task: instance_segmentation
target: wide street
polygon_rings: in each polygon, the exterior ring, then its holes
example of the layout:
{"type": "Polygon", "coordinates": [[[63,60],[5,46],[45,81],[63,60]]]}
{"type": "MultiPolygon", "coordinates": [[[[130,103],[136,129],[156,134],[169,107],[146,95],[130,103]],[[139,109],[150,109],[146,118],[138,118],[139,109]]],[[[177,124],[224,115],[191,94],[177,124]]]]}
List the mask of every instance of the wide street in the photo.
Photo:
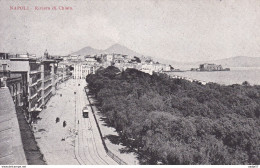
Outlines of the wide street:
{"type": "Polygon", "coordinates": [[[86,86],[86,83],[84,79],[74,79],[75,85],[77,85],[75,94],[76,112],[75,110],[76,116],[76,130],[78,131],[78,135],[76,137],[75,147],[75,151],[76,157],[80,164],[104,165],[113,165],[118,164],[108,156],[107,155],[104,149],[95,121],[94,117],[91,110],[89,101],[88,101],[84,90],[84,86],[86,86]],[[82,112],[83,106],[87,106],[89,113],[89,118],[83,118],[82,112]]]}
{"type": "Polygon", "coordinates": [[[56,165],[59,164],[70,164],[77,165],[75,164],[90,165],[116,165],[117,163],[107,155],[104,148],[90,107],[84,89],[86,83],[84,79],[70,79],[70,80],[60,85],[56,95],[51,98],[47,105],[47,108],[42,111],[39,116],[41,119],[34,125],[35,137],[47,163],[56,165]],[[83,118],[82,109],[87,106],[89,113],[89,118],[83,118]],[[66,126],[63,128],[63,122],[66,121],[66,126]],[[58,122],[55,121],[57,117],[61,120],[58,122]]]}

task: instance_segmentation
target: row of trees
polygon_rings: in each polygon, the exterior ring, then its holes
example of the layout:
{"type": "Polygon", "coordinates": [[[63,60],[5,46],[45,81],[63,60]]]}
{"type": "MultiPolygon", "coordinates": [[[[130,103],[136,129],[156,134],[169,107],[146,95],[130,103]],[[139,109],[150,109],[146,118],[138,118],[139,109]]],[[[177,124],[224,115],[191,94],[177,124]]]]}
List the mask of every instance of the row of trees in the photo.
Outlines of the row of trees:
{"type": "Polygon", "coordinates": [[[103,114],[107,117],[110,124],[115,127],[121,137],[121,141],[125,143],[131,151],[136,151],[140,156],[140,162],[143,164],[156,164],[160,162],[164,164],[260,164],[260,125],[259,121],[260,113],[260,86],[240,85],[236,85],[224,86],[213,83],[204,86],[199,84],[180,79],[173,79],[166,75],[162,74],[156,74],[150,75],[131,68],[121,72],[116,68],[111,66],[105,69],[101,69],[95,74],[88,75],[86,79],[90,90],[95,94],[99,102],[103,114]]]}

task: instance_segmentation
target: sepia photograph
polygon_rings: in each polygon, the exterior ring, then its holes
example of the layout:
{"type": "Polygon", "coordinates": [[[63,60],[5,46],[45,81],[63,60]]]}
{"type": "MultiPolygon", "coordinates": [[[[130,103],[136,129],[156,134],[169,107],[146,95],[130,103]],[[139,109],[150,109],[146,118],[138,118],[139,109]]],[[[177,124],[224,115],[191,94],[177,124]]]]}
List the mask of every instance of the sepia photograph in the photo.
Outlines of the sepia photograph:
{"type": "Polygon", "coordinates": [[[81,165],[129,165],[133,166],[148,165],[184,165],[188,166],[227,165],[257,168],[260,163],[260,0],[255,0],[0,0],[0,154],[0,168],[24,168],[38,165],[75,167],[81,165]]]}

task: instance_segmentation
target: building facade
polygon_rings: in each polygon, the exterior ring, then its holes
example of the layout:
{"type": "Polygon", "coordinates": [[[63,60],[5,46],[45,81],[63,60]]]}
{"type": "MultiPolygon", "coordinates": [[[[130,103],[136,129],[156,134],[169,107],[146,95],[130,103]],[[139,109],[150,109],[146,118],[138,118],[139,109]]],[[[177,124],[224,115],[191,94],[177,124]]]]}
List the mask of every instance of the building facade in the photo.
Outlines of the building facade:
{"type": "Polygon", "coordinates": [[[97,71],[97,66],[93,65],[91,65],[84,63],[77,63],[79,64],[74,64],[73,77],[75,79],[85,79],[87,75],[91,74],[95,74],[96,69],[97,71]]]}
{"type": "Polygon", "coordinates": [[[199,66],[200,71],[219,71],[223,70],[222,66],[220,65],[213,64],[209,64],[205,63],[206,64],[200,64],[200,68],[199,66]]]}
{"type": "Polygon", "coordinates": [[[25,107],[26,111],[25,115],[28,122],[31,122],[35,113],[40,112],[45,105],[49,100],[55,92],[57,85],[58,77],[57,72],[58,62],[61,60],[52,59],[46,50],[42,59],[38,59],[35,55],[23,54],[17,54],[11,57],[1,57],[7,59],[0,59],[1,70],[0,71],[1,83],[5,82],[5,84],[9,89],[14,101],[16,105],[25,107]]]}

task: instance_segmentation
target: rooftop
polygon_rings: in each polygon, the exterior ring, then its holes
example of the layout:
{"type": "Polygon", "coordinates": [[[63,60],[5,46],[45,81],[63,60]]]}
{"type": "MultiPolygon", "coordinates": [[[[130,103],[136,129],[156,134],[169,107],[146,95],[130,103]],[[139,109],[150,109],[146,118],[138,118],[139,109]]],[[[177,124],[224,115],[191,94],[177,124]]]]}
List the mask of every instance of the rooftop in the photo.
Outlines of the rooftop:
{"type": "Polygon", "coordinates": [[[14,104],[8,88],[0,88],[0,152],[0,165],[26,165],[27,163],[22,143],[18,121],[14,104]]]}

